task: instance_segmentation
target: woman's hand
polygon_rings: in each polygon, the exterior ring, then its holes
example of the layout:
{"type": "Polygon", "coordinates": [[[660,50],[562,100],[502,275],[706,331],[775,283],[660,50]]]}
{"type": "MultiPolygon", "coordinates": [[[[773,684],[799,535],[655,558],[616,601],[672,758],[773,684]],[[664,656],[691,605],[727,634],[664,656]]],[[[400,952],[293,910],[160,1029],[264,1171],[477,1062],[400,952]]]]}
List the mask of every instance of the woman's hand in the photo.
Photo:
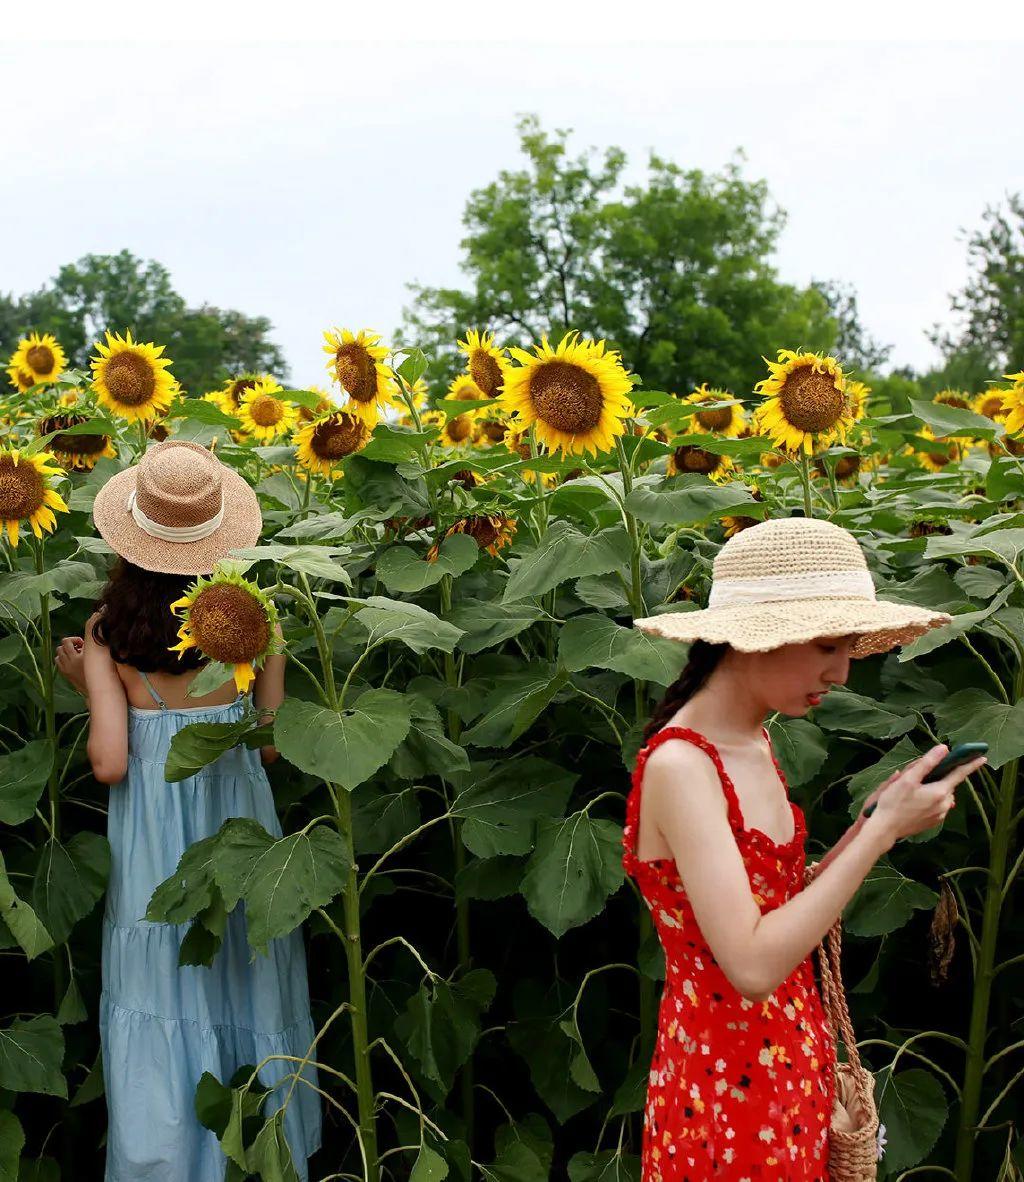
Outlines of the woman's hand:
{"type": "Polygon", "coordinates": [[[954,769],[945,777],[932,783],[922,783],[923,779],[942,759],[948,752],[946,744],[939,744],[891,776],[876,790],[878,805],[869,822],[875,821],[888,832],[893,841],[928,830],[943,822],[948,812],[955,804],[954,790],[959,783],[987,762],[986,756],[980,756],[954,769]]]}
{"type": "Polygon", "coordinates": [[[55,662],[57,670],[70,684],[87,698],[88,696],[84,671],[84,642],[81,636],[70,636],[62,639],[55,653],[55,662]]]}

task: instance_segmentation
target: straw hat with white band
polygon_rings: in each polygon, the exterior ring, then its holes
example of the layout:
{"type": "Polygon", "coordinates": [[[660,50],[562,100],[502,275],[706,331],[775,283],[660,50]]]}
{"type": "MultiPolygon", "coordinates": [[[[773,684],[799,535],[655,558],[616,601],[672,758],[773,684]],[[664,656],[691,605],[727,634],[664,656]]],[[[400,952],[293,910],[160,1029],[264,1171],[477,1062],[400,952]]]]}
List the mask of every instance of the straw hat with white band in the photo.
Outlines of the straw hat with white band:
{"type": "Polygon", "coordinates": [[[859,634],[849,649],[851,657],[864,657],[906,644],[931,629],[951,622],[952,615],[918,606],[879,600],[861,548],[851,532],[825,520],[796,517],[761,522],[732,536],[715,556],[708,608],[694,611],[670,611],[633,620],[634,627],[647,634],[683,641],[724,642],[743,652],[760,652],[825,636],[859,634]]]}
{"type": "Polygon", "coordinates": [[[211,573],[217,561],[227,556],[230,550],[256,544],[263,526],[257,496],[236,471],[221,462],[204,446],[189,441],[169,440],[150,447],[136,465],[112,476],[97,493],[92,512],[98,532],[115,552],[144,569],[157,572],[194,575],[211,573]]]}

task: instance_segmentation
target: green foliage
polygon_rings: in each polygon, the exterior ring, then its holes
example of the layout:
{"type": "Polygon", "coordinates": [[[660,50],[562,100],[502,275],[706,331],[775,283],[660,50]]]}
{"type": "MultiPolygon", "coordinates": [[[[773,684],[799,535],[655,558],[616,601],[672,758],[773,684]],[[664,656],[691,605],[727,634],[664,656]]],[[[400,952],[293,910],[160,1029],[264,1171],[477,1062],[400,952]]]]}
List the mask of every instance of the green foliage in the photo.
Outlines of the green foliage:
{"type": "Polygon", "coordinates": [[[579,327],[619,348],[648,387],[685,393],[704,380],[746,396],[763,375],[761,354],[772,356],[780,341],[797,341],[811,348],[830,348],[842,341],[853,364],[879,363],[887,352],[870,340],[859,323],[855,299],[841,284],[813,284],[803,289],[780,280],[772,260],[786,217],[772,201],[765,182],[744,178],[741,152],[717,174],[682,167],[652,152],[643,181],[623,184],[627,161],[621,148],[570,156],[567,131],[548,134],[532,116],[521,119],[518,130],[525,168],[501,171],[497,179],[472,193],[465,207],[462,269],[469,283],[465,289],[411,286],[415,299],[404,315],[403,337],[428,342],[438,372],[451,372],[455,361],[452,342],[472,327],[495,330],[501,343],[524,346],[548,332],[555,340],[566,330],[579,327]]]}
{"type": "Polygon", "coordinates": [[[122,334],[128,328],[136,339],[166,345],[165,355],[173,360],[173,373],[185,390],[197,395],[218,388],[228,377],[245,372],[271,372],[280,379],[287,373],[283,353],[269,338],[270,320],[204,304],[191,309],[174,289],[168,269],[154,261],[143,261],[124,249],[116,255],[88,255],[62,267],[48,285],[20,297],[0,296],[0,355],[6,359],[13,353],[19,338],[30,331],[53,332],[64,348],[70,365],[86,371],[97,340],[103,341],[106,328],[122,334]]]}

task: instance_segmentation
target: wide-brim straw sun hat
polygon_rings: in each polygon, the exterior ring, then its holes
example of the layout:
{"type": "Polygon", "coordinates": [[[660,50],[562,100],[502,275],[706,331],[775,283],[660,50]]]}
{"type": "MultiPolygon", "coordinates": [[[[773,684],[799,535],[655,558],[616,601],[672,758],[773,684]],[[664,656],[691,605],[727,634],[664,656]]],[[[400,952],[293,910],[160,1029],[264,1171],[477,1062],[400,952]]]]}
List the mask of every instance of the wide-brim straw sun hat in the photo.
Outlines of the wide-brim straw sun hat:
{"type": "Polygon", "coordinates": [[[852,657],[864,657],[907,644],[931,629],[950,623],[952,615],[916,605],[879,600],[862,549],[853,534],[829,521],[800,517],[763,521],[732,536],[716,554],[708,606],[702,610],[675,610],[633,620],[633,625],[643,633],[680,641],[704,640],[710,643],[725,643],[742,652],[762,652],[788,644],[808,642],[818,637],[857,634],[848,651],[852,657]]]}
{"type": "Polygon", "coordinates": [[[263,527],[257,495],[235,470],[222,463],[206,447],[190,441],[168,440],[150,447],[136,464],[111,477],[96,495],[92,513],[98,533],[117,554],[148,571],[189,575],[209,574],[231,550],[255,545],[263,527]]]}

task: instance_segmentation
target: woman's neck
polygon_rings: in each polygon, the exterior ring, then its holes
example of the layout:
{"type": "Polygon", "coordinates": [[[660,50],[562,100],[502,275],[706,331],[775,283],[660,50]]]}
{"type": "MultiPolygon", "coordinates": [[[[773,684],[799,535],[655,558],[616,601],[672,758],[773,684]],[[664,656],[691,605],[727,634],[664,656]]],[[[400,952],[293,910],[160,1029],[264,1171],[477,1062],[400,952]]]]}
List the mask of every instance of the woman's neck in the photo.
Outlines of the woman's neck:
{"type": "Polygon", "coordinates": [[[745,672],[726,661],[713,671],[706,684],[685,703],[673,720],[673,724],[691,727],[718,745],[739,747],[762,742],[762,729],[769,709],[745,672]]]}

